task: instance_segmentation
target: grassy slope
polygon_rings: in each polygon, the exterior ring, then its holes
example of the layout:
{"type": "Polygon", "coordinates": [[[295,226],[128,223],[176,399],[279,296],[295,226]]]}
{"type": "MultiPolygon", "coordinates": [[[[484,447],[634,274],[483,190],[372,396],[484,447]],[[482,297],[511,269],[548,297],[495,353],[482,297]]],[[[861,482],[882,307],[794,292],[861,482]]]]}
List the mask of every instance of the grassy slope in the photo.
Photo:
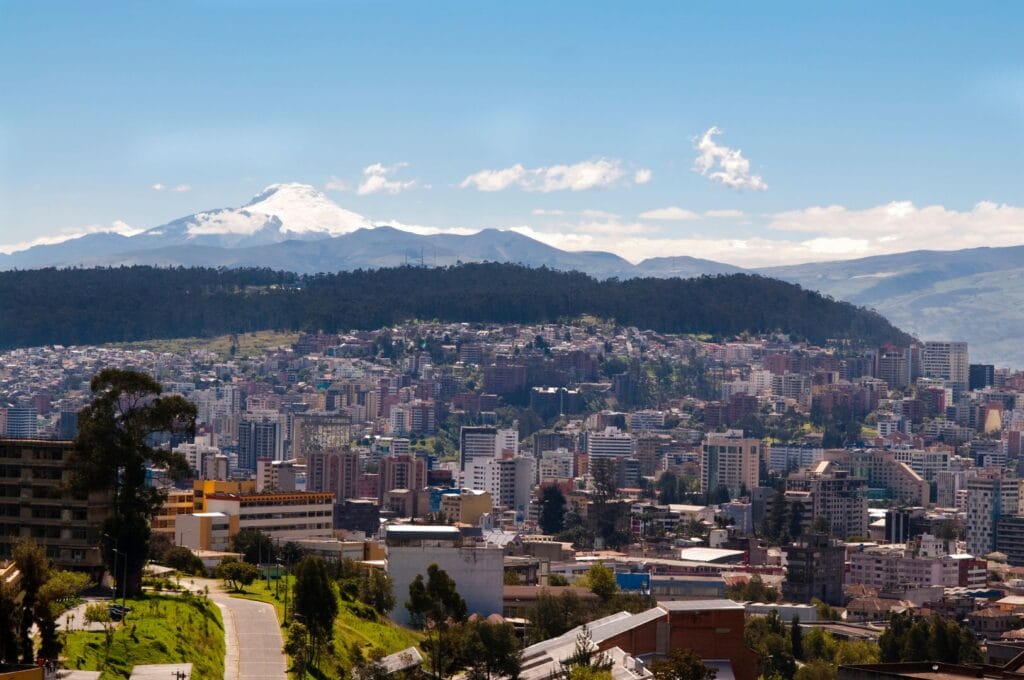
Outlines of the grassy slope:
{"type": "MultiPolygon", "coordinates": [[[[231,335],[223,335],[210,338],[186,338],[117,343],[109,346],[135,350],[147,350],[159,353],[167,352],[186,356],[192,350],[203,350],[213,352],[225,361],[230,357],[231,335]]],[[[238,347],[236,356],[243,357],[262,356],[265,349],[294,344],[299,334],[273,331],[261,331],[251,333],[237,334],[238,347]]]]}
{"type": "Polygon", "coordinates": [[[105,637],[103,632],[75,632],[68,634],[64,654],[68,668],[104,671],[100,679],[128,678],[134,665],[141,664],[188,662],[194,663],[193,678],[223,678],[225,647],[223,625],[218,608],[213,603],[196,598],[181,598],[163,595],[149,595],[138,599],[129,599],[128,604],[132,609],[126,624],[118,627],[108,653],[105,647],[105,637]]]}
{"type": "MultiPolygon", "coordinates": [[[[364,657],[369,658],[374,648],[382,650],[384,654],[390,654],[419,644],[424,637],[416,631],[401,627],[383,618],[370,619],[359,615],[369,615],[369,608],[357,602],[349,602],[339,598],[339,613],[334,625],[334,658],[322,661],[321,667],[327,669],[340,665],[346,668],[352,667],[350,651],[354,642],[362,648],[364,657]]],[[[283,620],[284,610],[283,594],[280,600],[275,597],[276,583],[272,580],[268,591],[266,581],[260,581],[246,588],[246,592],[232,595],[238,597],[266,602],[275,606],[279,620],[283,620]]]]}

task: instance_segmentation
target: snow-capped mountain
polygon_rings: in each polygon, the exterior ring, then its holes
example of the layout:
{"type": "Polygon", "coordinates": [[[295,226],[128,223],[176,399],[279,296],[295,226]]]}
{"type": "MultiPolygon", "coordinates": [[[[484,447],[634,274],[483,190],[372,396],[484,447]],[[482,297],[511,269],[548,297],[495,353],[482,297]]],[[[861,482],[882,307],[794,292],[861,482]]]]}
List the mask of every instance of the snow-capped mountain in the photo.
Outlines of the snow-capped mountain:
{"type": "Polygon", "coordinates": [[[220,209],[196,213],[148,230],[136,237],[139,248],[151,248],[185,244],[234,248],[269,244],[290,240],[315,240],[337,236],[373,226],[371,222],[360,215],[340,207],[312,186],[295,183],[271,184],[241,207],[220,209]]]}

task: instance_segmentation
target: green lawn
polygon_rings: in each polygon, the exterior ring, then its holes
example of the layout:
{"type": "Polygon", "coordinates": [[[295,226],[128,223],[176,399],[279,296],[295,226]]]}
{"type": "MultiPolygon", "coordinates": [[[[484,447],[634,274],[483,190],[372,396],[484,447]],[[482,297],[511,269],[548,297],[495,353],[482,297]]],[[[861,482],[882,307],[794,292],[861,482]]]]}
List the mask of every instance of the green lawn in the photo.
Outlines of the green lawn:
{"type": "Polygon", "coordinates": [[[133,609],[124,623],[118,626],[108,650],[104,632],[71,632],[66,637],[64,654],[66,668],[103,671],[101,680],[129,677],[134,666],[139,664],[192,662],[194,678],[223,678],[225,649],[223,625],[217,605],[200,598],[163,595],[146,595],[139,598],[130,598],[127,605],[133,609]]]}
{"type": "MultiPolygon", "coordinates": [[[[334,626],[334,659],[325,659],[321,664],[322,669],[327,670],[339,666],[351,668],[351,651],[353,643],[362,648],[364,657],[369,658],[373,649],[380,649],[387,655],[420,644],[423,638],[422,633],[396,625],[384,617],[376,616],[370,608],[358,602],[350,602],[339,598],[339,613],[334,626]]],[[[280,622],[284,615],[284,579],[282,579],[280,597],[275,597],[278,587],[273,579],[268,590],[266,580],[257,582],[247,587],[245,593],[233,593],[232,596],[266,602],[274,605],[280,622]]],[[[294,577],[288,577],[290,583],[294,582],[294,577]]]]}

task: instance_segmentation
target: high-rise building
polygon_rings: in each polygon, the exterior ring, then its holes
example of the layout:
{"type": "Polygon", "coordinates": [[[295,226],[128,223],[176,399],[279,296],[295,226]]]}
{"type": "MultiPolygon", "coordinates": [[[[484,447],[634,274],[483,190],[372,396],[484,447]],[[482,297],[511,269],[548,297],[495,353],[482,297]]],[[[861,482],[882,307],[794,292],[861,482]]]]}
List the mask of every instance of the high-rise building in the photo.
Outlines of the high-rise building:
{"type": "Polygon", "coordinates": [[[889,346],[880,350],[876,356],[876,377],[886,382],[888,388],[903,388],[909,386],[911,381],[911,362],[909,348],[901,348],[889,346]]]}
{"type": "Polygon", "coordinates": [[[345,413],[320,411],[295,414],[293,423],[292,458],[307,459],[312,453],[320,451],[340,451],[350,447],[352,438],[352,419],[345,413]]]}
{"type": "Polygon", "coordinates": [[[382,501],[386,493],[398,489],[404,489],[414,492],[423,488],[426,484],[427,469],[425,460],[417,456],[405,455],[394,455],[381,458],[379,464],[379,476],[378,499],[382,501]]]}
{"type": "Polygon", "coordinates": [[[999,471],[987,471],[967,481],[967,507],[965,531],[968,552],[977,557],[983,557],[996,550],[998,538],[998,523],[1003,517],[1017,515],[1019,508],[1019,496],[1020,480],[999,471]]]}
{"type": "Polygon", "coordinates": [[[460,431],[460,469],[464,471],[469,463],[480,458],[492,458],[507,455],[517,455],[519,450],[517,427],[503,429],[487,426],[463,426],[460,431]]]}
{"type": "Polygon", "coordinates": [[[505,458],[481,458],[470,463],[465,474],[467,488],[489,492],[495,508],[511,509],[519,513],[525,513],[529,505],[530,493],[533,483],[533,459],[524,457],[509,457],[505,458]]]}
{"type": "Polygon", "coordinates": [[[969,385],[968,343],[963,342],[927,341],[924,346],[921,357],[922,371],[924,377],[939,378],[949,382],[956,392],[956,396],[967,390],[969,385]]]}
{"type": "Polygon", "coordinates": [[[786,479],[787,495],[793,492],[806,492],[811,512],[804,514],[808,527],[818,516],[827,519],[831,535],[844,539],[855,536],[868,536],[868,525],[867,484],[863,478],[854,477],[833,462],[822,461],[805,471],[791,475],[786,479]]]}
{"type": "Polygon", "coordinates": [[[969,364],[969,389],[972,390],[985,388],[993,385],[995,381],[995,367],[991,364],[969,364]]]}
{"type": "Polygon", "coordinates": [[[729,430],[723,433],[708,433],[702,445],[701,456],[701,492],[706,493],[722,487],[727,488],[732,496],[739,496],[741,488],[751,489],[759,485],[760,464],[763,453],[763,441],[753,438],[744,438],[742,430],[729,430]]]}
{"type": "Polygon", "coordinates": [[[350,450],[342,451],[319,451],[311,453],[307,459],[307,490],[314,491],[328,491],[334,493],[338,502],[358,497],[356,489],[360,470],[359,457],[357,452],[350,450]]]}
{"type": "Polygon", "coordinates": [[[283,456],[283,429],[278,418],[272,418],[268,416],[256,416],[243,419],[238,426],[238,468],[254,472],[256,468],[256,461],[260,458],[268,458],[272,460],[281,460],[283,456]]]}
{"type": "Polygon", "coordinates": [[[588,432],[586,439],[586,451],[590,461],[601,459],[614,459],[628,457],[634,453],[634,437],[628,433],[622,432],[617,428],[609,426],[602,431],[596,432],[588,432]]]}
{"type": "Polygon", "coordinates": [[[785,601],[809,603],[814,597],[830,605],[840,605],[844,603],[842,586],[844,574],[846,552],[844,546],[822,534],[807,534],[797,543],[782,548],[786,561],[787,571],[783,584],[783,597],[785,601]]]}
{"type": "Polygon", "coordinates": [[[31,405],[24,404],[7,408],[6,427],[5,435],[9,438],[16,439],[31,439],[37,436],[36,409],[31,405]]]}

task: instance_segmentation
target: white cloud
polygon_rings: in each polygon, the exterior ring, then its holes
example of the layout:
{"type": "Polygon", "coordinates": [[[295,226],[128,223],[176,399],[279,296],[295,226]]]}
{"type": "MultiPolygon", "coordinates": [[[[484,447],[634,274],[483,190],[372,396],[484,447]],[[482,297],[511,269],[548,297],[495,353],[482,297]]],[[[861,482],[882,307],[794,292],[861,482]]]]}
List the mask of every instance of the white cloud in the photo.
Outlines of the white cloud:
{"type": "Polygon", "coordinates": [[[636,171],[634,175],[634,184],[640,185],[648,183],[652,178],[652,172],[650,169],[642,168],[636,171]]]}
{"type": "Polygon", "coordinates": [[[531,192],[580,191],[596,188],[612,186],[625,176],[621,161],[601,158],[594,160],[581,162],[570,165],[558,165],[528,169],[521,164],[502,169],[485,169],[467,176],[459,185],[460,188],[474,188],[480,191],[490,192],[499,191],[515,187],[531,192]]]}
{"type": "Polygon", "coordinates": [[[332,174],[323,187],[327,190],[341,192],[345,192],[350,189],[350,185],[345,181],[332,174]]]}
{"type": "Polygon", "coordinates": [[[0,244],[0,253],[9,254],[42,245],[52,245],[57,244],[91,234],[106,233],[119,234],[125,236],[133,236],[143,232],[145,230],[135,228],[121,220],[116,220],[109,225],[90,225],[83,227],[66,229],[55,235],[41,237],[28,241],[11,244],[0,244]]]}
{"type": "Polygon", "coordinates": [[[400,230],[422,235],[428,235],[447,234],[467,236],[479,233],[480,229],[457,227],[436,227],[420,225],[413,225],[405,224],[395,220],[389,221],[380,221],[374,222],[374,226],[389,226],[400,230]]]}
{"type": "Polygon", "coordinates": [[[531,214],[535,216],[561,216],[566,214],[566,211],[559,209],[552,209],[536,208],[531,211],[531,214]]]}
{"type": "Polygon", "coordinates": [[[181,193],[190,191],[192,187],[190,184],[183,183],[175,186],[172,191],[176,192],[181,193]]]}
{"type": "Polygon", "coordinates": [[[358,186],[357,195],[366,195],[383,192],[393,195],[417,187],[417,180],[397,180],[389,178],[392,174],[406,167],[407,163],[402,162],[389,166],[377,163],[364,168],[362,181],[358,186]]]}
{"type": "Polygon", "coordinates": [[[152,189],[156,191],[162,191],[166,188],[165,185],[159,182],[158,182],[151,184],[151,189],[152,189]]]}
{"type": "Polygon", "coordinates": [[[651,220],[676,221],[686,221],[699,219],[699,215],[695,212],[674,206],[651,210],[639,214],[639,218],[651,220]]]}
{"type": "Polygon", "coordinates": [[[694,162],[694,170],[714,181],[736,189],[766,190],[767,185],[761,176],[751,173],[749,160],[744,158],[741,151],[717,144],[712,138],[722,132],[718,127],[710,127],[696,142],[694,147],[699,153],[694,162]]]}
{"type": "Polygon", "coordinates": [[[719,209],[717,210],[709,210],[704,213],[704,216],[709,218],[724,219],[737,219],[745,217],[745,213],[741,210],[733,209],[719,209]]]}

